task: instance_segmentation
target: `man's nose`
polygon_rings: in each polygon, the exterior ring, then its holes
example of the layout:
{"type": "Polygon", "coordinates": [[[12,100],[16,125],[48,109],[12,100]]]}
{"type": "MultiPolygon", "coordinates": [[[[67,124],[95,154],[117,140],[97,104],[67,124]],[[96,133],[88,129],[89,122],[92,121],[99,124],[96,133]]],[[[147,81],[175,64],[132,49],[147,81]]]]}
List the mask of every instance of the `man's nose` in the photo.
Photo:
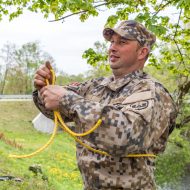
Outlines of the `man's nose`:
{"type": "Polygon", "coordinates": [[[117,43],[114,42],[110,44],[109,51],[117,51],[117,43]]]}

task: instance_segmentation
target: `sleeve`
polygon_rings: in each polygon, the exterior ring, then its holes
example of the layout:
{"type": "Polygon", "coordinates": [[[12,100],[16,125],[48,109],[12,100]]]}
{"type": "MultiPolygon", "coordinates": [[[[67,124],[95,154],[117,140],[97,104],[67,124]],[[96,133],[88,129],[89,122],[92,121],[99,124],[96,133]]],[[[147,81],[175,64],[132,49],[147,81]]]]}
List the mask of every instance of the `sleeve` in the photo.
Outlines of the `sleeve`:
{"type": "Polygon", "coordinates": [[[81,132],[88,130],[94,125],[100,117],[103,121],[100,127],[95,131],[83,139],[86,143],[94,148],[102,150],[112,155],[117,155],[122,156],[133,153],[143,153],[151,147],[153,143],[157,141],[164,132],[168,130],[171,113],[174,109],[170,96],[161,88],[159,87],[155,90],[156,87],[149,88],[145,91],[139,87],[132,94],[132,95],[124,99],[124,101],[111,103],[106,105],[86,99],[74,92],[71,92],[60,100],[60,111],[69,118],[71,118],[80,126],[81,132]]]}
{"type": "MultiPolygon", "coordinates": [[[[51,119],[54,119],[54,116],[53,111],[50,111],[46,109],[42,101],[41,100],[40,96],[37,90],[35,90],[32,95],[33,95],[33,100],[36,106],[40,111],[41,112],[47,117],[51,119]]],[[[84,94],[90,86],[92,84],[91,81],[88,81],[83,83],[71,84],[63,87],[65,88],[69,91],[71,91],[81,95],[82,97],[84,94]]],[[[61,113],[61,115],[64,120],[64,122],[70,122],[73,120],[71,119],[70,119],[61,113]]]]}

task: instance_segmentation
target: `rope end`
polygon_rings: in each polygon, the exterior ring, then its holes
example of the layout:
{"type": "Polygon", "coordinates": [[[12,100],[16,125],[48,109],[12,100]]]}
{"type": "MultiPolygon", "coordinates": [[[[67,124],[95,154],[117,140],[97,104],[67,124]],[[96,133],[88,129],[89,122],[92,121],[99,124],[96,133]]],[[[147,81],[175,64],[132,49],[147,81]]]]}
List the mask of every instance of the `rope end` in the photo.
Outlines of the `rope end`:
{"type": "Polygon", "coordinates": [[[16,155],[9,154],[8,157],[11,158],[16,158],[16,155]]]}

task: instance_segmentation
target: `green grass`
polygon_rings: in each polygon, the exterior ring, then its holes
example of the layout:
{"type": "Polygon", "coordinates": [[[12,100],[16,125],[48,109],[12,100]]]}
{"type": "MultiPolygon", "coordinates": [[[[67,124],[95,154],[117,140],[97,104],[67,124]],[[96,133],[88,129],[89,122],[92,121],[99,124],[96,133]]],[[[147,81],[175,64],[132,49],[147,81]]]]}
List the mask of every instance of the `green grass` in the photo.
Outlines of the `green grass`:
{"type": "Polygon", "coordinates": [[[12,145],[6,143],[0,138],[0,176],[10,175],[16,177],[21,178],[23,182],[5,181],[0,181],[0,189],[3,190],[27,190],[82,190],[82,182],[81,177],[76,164],[75,149],[75,142],[67,135],[63,133],[57,134],[55,139],[53,143],[45,150],[39,154],[31,158],[20,159],[10,158],[7,156],[10,154],[19,154],[17,155],[27,154],[33,152],[37,149],[45,144],[49,139],[50,135],[39,132],[34,129],[32,125],[32,121],[35,116],[39,113],[32,102],[0,102],[0,133],[4,134],[5,138],[12,141],[15,140],[17,144],[22,145],[23,149],[16,148],[12,145]],[[32,171],[28,171],[31,165],[40,165],[44,174],[35,175],[32,171]],[[44,176],[49,180],[44,180],[44,176]]]}
{"type": "Polygon", "coordinates": [[[163,155],[161,155],[157,158],[156,167],[156,172],[155,172],[157,183],[161,186],[168,184],[168,187],[171,187],[171,189],[180,190],[184,188],[186,184],[183,184],[182,178],[186,175],[190,176],[189,172],[185,173],[185,168],[189,166],[190,162],[190,141],[182,136],[181,132],[185,129],[189,129],[189,126],[187,126],[181,129],[175,129],[171,135],[166,149],[163,155]]]}

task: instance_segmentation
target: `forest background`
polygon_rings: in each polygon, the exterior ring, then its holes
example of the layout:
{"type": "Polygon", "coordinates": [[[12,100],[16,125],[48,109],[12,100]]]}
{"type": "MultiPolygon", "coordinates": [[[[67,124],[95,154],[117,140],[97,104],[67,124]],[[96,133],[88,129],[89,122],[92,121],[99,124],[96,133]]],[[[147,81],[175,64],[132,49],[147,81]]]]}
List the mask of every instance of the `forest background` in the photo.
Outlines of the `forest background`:
{"type": "MultiPolygon", "coordinates": [[[[18,0],[10,1],[0,1],[0,19],[4,19],[5,17],[9,17],[10,21],[22,14],[25,10],[29,10],[35,14],[42,13],[45,19],[52,15],[54,16],[53,22],[60,22],[74,16],[79,18],[83,23],[91,16],[98,17],[99,12],[115,8],[115,13],[109,16],[105,25],[112,27],[120,20],[127,20],[132,14],[134,19],[142,23],[150,30],[156,34],[157,38],[157,42],[146,66],[145,70],[165,85],[172,95],[176,103],[178,116],[175,129],[170,137],[166,152],[157,159],[157,167],[156,174],[157,182],[162,186],[170,184],[171,187],[181,183],[186,176],[190,176],[190,61],[189,57],[190,53],[190,0],[139,0],[135,1],[129,0],[92,0],[88,1],[80,0],[57,0],[53,1],[49,0],[40,0],[34,1],[24,0],[22,1],[18,0]],[[173,9],[175,15],[171,15],[167,14],[169,9],[173,9]]],[[[33,78],[35,70],[48,58],[56,69],[53,56],[43,50],[40,45],[40,42],[29,42],[19,47],[15,44],[7,43],[0,51],[0,94],[31,94],[33,90],[33,78]]],[[[64,85],[75,81],[82,82],[91,78],[102,76],[107,76],[111,74],[107,59],[107,43],[101,43],[97,41],[94,46],[88,49],[83,53],[83,57],[92,68],[87,72],[76,75],[70,75],[56,68],[57,84],[64,85]]]]}

